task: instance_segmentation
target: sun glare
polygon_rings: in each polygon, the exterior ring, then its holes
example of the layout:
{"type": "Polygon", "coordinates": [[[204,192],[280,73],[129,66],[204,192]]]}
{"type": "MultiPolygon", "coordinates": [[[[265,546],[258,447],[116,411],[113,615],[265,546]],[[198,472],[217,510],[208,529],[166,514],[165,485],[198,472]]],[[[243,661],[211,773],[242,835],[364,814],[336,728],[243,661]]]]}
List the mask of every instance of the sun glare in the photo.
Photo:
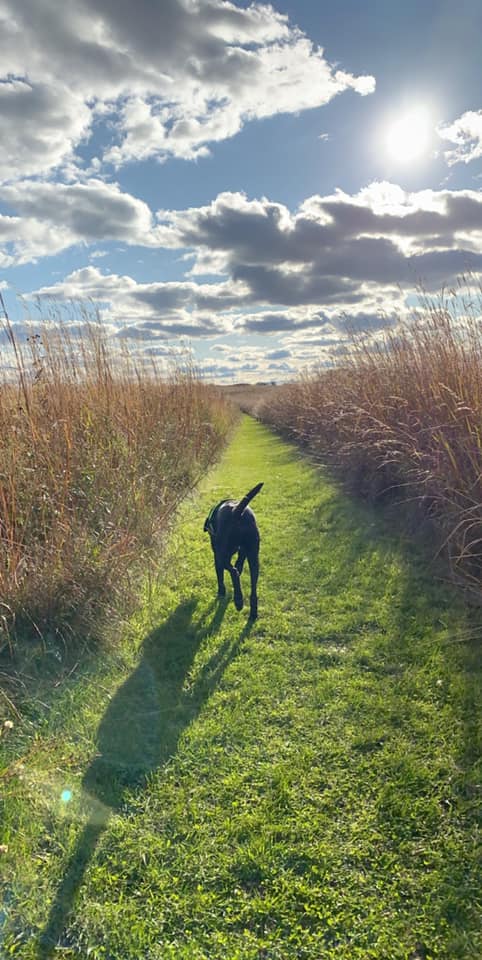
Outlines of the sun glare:
{"type": "Polygon", "coordinates": [[[432,126],[428,112],[425,108],[416,108],[401,115],[387,129],[385,135],[385,143],[387,152],[392,159],[402,164],[415,163],[428,154],[430,142],[432,126]]]}

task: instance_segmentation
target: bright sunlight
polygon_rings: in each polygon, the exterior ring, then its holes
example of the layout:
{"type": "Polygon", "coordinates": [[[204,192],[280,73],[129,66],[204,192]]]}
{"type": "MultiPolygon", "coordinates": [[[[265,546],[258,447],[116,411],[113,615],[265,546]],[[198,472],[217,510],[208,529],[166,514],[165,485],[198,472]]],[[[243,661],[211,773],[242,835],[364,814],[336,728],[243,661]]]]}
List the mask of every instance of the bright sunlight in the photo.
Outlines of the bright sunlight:
{"type": "Polygon", "coordinates": [[[387,129],[384,136],[387,151],[392,159],[402,164],[413,163],[422,159],[428,153],[433,125],[431,122],[429,113],[426,108],[415,108],[399,116],[387,129]]]}

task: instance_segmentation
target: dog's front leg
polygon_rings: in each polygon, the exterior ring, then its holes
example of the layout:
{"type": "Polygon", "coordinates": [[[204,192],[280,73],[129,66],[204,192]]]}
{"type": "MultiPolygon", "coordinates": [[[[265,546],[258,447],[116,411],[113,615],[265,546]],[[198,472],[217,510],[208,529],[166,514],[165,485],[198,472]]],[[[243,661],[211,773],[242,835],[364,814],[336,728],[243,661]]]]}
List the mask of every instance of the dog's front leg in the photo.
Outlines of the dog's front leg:
{"type": "Polygon", "coordinates": [[[250,601],[250,619],[254,620],[257,619],[258,613],[258,608],[257,585],[259,573],[259,564],[257,552],[248,553],[248,561],[250,573],[251,586],[250,601]]]}
{"type": "Polygon", "coordinates": [[[243,598],[240,581],[240,577],[238,569],[229,562],[226,566],[226,568],[229,572],[231,576],[233,586],[234,598],[234,603],[237,610],[240,611],[243,606],[243,598]]]}
{"type": "Polygon", "coordinates": [[[224,597],[226,593],[226,589],[224,583],[224,564],[222,560],[215,556],[215,566],[218,584],[218,597],[224,597]]]}

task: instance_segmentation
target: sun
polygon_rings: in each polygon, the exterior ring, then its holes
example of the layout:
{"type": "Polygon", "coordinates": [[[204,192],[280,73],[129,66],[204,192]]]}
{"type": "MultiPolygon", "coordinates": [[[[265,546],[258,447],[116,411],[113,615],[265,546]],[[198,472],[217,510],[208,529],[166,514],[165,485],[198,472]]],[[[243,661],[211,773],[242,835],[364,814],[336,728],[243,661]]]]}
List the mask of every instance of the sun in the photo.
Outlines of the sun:
{"type": "Polygon", "coordinates": [[[432,126],[427,108],[419,107],[406,111],[388,126],[384,135],[386,151],[392,160],[404,165],[415,163],[423,159],[428,154],[432,132],[432,126]]]}

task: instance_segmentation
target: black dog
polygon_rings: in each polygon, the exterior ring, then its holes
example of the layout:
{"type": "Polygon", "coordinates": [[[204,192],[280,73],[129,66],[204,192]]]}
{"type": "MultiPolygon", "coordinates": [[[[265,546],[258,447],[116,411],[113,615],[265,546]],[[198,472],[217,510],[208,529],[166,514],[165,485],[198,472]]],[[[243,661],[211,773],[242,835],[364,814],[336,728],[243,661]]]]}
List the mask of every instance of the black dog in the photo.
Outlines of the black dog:
{"type": "Polygon", "coordinates": [[[211,510],[204,524],[204,531],[210,534],[218,583],[218,596],[225,596],[224,570],[228,570],[232,579],[234,594],[234,601],[237,611],[243,608],[243,596],[241,588],[240,579],[245,559],[248,560],[251,582],[250,607],[250,618],[254,620],[258,616],[257,597],[257,585],[259,570],[259,548],[260,538],[254,513],[247,505],[262,488],[263,483],[258,483],[241,501],[229,500],[222,501],[211,510]],[[238,555],[235,565],[231,563],[232,556],[238,550],[238,555]]]}

